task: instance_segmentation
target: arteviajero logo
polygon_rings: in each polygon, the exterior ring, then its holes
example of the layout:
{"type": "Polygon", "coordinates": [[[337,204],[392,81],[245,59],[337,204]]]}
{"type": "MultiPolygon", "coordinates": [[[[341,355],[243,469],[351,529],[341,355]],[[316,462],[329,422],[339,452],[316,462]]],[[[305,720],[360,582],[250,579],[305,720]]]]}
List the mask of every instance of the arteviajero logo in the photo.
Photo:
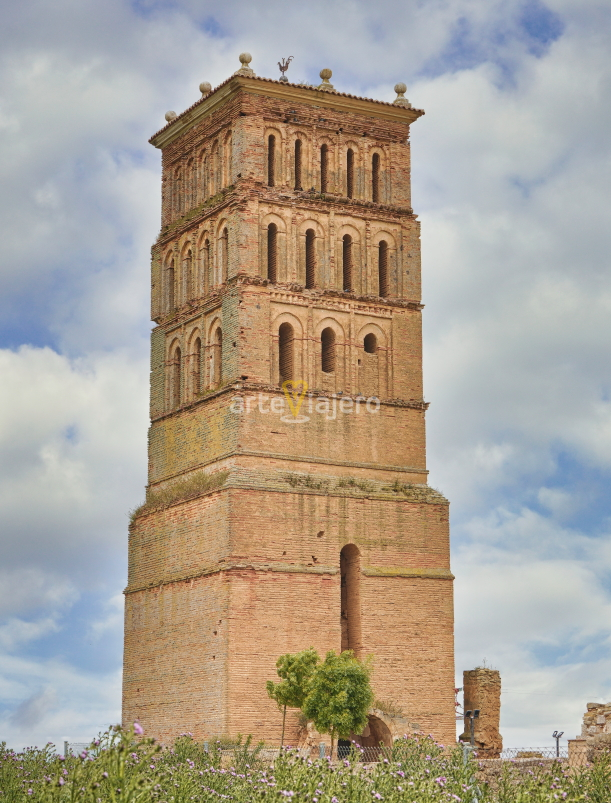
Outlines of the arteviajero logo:
{"type": "MultiPolygon", "coordinates": [[[[302,380],[287,380],[282,383],[282,388],[285,396],[288,402],[289,408],[293,417],[293,422],[308,421],[309,417],[299,415],[299,410],[302,404],[307,391],[308,386],[306,382],[302,380]]],[[[285,421],[290,420],[288,416],[282,416],[280,420],[285,421]]]]}
{"type": "Polygon", "coordinates": [[[250,414],[254,412],[279,415],[282,422],[289,423],[303,423],[309,421],[312,415],[318,414],[324,416],[326,420],[335,420],[338,416],[347,414],[358,415],[364,412],[372,414],[379,413],[380,401],[377,397],[365,397],[359,394],[353,398],[340,392],[327,395],[319,395],[308,391],[308,383],[304,380],[287,380],[282,383],[283,397],[262,393],[233,397],[229,409],[234,414],[250,414]]]}

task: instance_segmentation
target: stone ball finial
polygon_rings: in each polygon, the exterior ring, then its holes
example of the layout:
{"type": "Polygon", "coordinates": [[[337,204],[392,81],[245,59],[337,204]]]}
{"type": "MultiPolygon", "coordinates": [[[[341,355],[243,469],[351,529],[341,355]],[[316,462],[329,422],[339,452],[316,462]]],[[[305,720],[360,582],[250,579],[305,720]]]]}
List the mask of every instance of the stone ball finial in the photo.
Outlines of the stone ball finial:
{"type": "Polygon", "coordinates": [[[210,93],[212,88],[211,84],[208,82],[203,82],[199,84],[199,89],[202,94],[202,95],[206,95],[210,93]]]}
{"type": "Polygon", "coordinates": [[[325,68],[320,71],[319,74],[323,82],[318,86],[318,89],[329,90],[334,90],[333,86],[329,80],[332,76],[332,70],[325,68]]]}
{"type": "Polygon", "coordinates": [[[169,111],[165,113],[165,119],[167,122],[171,122],[173,120],[178,116],[176,112],[174,111],[169,111]]]}
{"type": "Polygon", "coordinates": [[[241,67],[235,74],[241,75],[254,76],[254,71],[248,66],[252,60],[251,54],[247,52],[244,52],[239,55],[239,59],[241,63],[241,67]]]}
{"type": "Polygon", "coordinates": [[[397,93],[397,97],[394,101],[394,105],[398,105],[403,106],[407,108],[412,108],[411,104],[407,98],[405,98],[404,93],[406,92],[407,88],[406,84],[402,82],[398,82],[394,87],[395,92],[397,93]]]}

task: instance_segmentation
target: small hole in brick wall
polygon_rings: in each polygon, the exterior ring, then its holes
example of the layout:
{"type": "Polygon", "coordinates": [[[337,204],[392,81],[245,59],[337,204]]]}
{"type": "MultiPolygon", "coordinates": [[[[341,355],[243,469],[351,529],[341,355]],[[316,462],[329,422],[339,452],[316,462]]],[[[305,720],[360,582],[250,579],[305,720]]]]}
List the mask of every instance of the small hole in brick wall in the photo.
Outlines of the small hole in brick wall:
{"type": "Polygon", "coordinates": [[[283,554],[284,557],[287,553],[286,552],[286,551],[283,551],[282,555],[283,554]]]}
{"type": "Polygon", "coordinates": [[[214,661],[216,656],[214,654],[212,657],[214,661]]]}
{"type": "Polygon", "coordinates": [[[242,375],[241,378],[243,380],[247,380],[248,378],[248,376],[246,375],[242,375]]]}
{"type": "Polygon", "coordinates": [[[217,631],[216,630],[212,632],[214,633],[212,634],[217,635],[217,631]]]}
{"type": "Polygon", "coordinates": [[[235,340],[233,343],[233,347],[236,347],[237,346],[237,342],[235,340]]]}
{"type": "Polygon", "coordinates": [[[312,555],[312,559],[315,564],[317,561],[317,560],[316,556],[312,555]]]}
{"type": "Polygon", "coordinates": [[[324,531],[320,531],[317,533],[317,537],[320,538],[324,536],[324,531]]]}
{"type": "Polygon", "coordinates": [[[358,360],[358,364],[360,367],[361,363],[361,361],[359,358],[358,360]]]}

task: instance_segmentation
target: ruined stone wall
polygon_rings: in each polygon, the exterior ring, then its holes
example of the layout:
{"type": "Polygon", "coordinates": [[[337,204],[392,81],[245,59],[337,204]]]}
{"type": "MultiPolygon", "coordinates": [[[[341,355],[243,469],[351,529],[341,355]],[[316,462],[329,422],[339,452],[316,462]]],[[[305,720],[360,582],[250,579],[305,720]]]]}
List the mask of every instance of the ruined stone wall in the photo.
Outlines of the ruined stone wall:
{"type": "Polygon", "coordinates": [[[587,710],[583,718],[581,733],[582,738],[589,739],[602,734],[611,734],[611,703],[604,704],[600,703],[587,703],[587,710]]]}
{"type": "MultiPolygon", "coordinates": [[[[475,743],[479,758],[498,758],[502,749],[502,738],[499,731],[500,724],[501,680],[499,671],[481,667],[463,672],[464,711],[480,709],[479,718],[475,720],[475,743]]],[[[465,729],[460,739],[468,742],[470,738],[470,720],[465,716],[465,729]]]]}

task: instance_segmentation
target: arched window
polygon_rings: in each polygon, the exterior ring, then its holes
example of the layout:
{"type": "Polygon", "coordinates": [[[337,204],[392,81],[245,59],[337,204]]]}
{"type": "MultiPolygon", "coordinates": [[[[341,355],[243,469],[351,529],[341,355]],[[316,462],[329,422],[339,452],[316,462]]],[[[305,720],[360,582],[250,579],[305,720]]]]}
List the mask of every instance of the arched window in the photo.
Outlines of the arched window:
{"type": "Polygon", "coordinates": [[[205,200],[209,197],[210,171],[210,161],[208,155],[206,154],[203,159],[201,179],[201,185],[202,199],[205,200]]]}
{"type": "Polygon", "coordinates": [[[193,398],[200,393],[201,387],[201,340],[198,336],[193,343],[193,351],[191,357],[191,385],[193,398]]]}
{"type": "Polygon", "coordinates": [[[191,248],[187,252],[183,261],[183,269],[185,280],[185,285],[186,301],[190,300],[193,296],[194,287],[193,276],[193,261],[191,248]]]}
{"type": "Polygon", "coordinates": [[[229,255],[228,233],[228,229],[226,226],[222,232],[218,242],[219,247],[218,260],[218,269],[217,284],[221,284],[227,280],[228,275],[229,255]]]}
{"type": "Polygon", "coordinates": [[[374,333],[370,333],[365,336],[364,341],[364,351],[369,354],[377,354],[377,339],[374,333]]]}
{"type": "Polygon", "coordinates": [[[327,144],[322,144],[320,151],[320,179],[321,193],[326,193],[328,190],[328,148],[327,144]]]}
{"type": "Polygon", "coordinates": [[[274,223],[269,223],[267,231],[267,278],[271,283],[275,284],[277,280],[277,225],[274,223]]]}
{"type": "Polygon", "coordinates": [[[274,135],[270,135],[268,138],[268,150],[267,157],[268,155],[267,172],[267,182],[270,187],[275,186],[275,147],[276,139],[274,135]]]}
{"type": "Polygon", "coordinates": [[[316,235],[314,229],[308,229],[306,232],[305,244],[306,279],[306,288],[311,289],[315,287],[316,275],[316,235]]]}
{"type": "Polygon", "coordinates": [[[226,137],[224,142],[223,163],[223,186],[227,186],[231,183],[232,167],[232,137],[230,132],[226,137]]]}
{"type": "Polygon", "coordinates": [[[352,237],[348,234],[343,236],[342,247],[343,284],[343,290],[347,292],[351,292],[353,288],[353,280],[352,275],[353,271],[352,250],[352,237]]]}
{"type": "Polygon", "coordinates": [[[218,326],[213,335],[213,342],[211,348],[211,353],[210,382],[213,387],[217,387],[220,385],[222,378],[222,330],[218,326]]]}
{"type": "Polygon", "coordinates": [[[362,649],[361,626],[360,583],[360,552],[354,544],[348,544],[340,551],[341,603],[341,651],[353,650],[357,658],[362,649]]]}
{"type": "Polygon", "coordinates": [[[279,385],[285,381],[293,379],[293,349],[294,333],[292,325],[285,322],[280,325],[279,330],[279,385]]]}
{"type": "Polygon", "coordinates": [[[214,195],[220,190],[219,161],[219,146],[218,141],[215,141],[212,150],[210,185],[210,194],[214,195]]]}
{"type": "Polygon", "coordinates": [[[175,211],[177,215],[181,214],[183,207],[183,200],[184,202],[183,191],[182,170],[176,170],[175,179],[175,211]]]}
{"type": "Polygon", "coordinates": [[[372,157],[372,201],[378,204],[380,195],[380,156],[378,153],[374,153],[372,157]]]}
{"type": "Polygon", "coordinates": [[[170,401],[172,409],[175,409],[179,407],[181,402],[182,364],[181,348],[176,347],[173,353],[170,368],[170,401]]]}
{"type": "Polygon", "coordinates": [[[354,151],[351,149],[347,149],[346,179],[347,177],[347,197],[353,198],[354,194],[354,151]]]}
{"type": "Polygon", "coordinates": [[[321,355],[321,367],[323,372],[327,373],[331,373],[335,371],[335,333],[333,329],[328,327],[321,332],[321,344],[322,348],[321,355]]]}
{"type": "Polygon", "coordinates": [[[389,293],[388,278],[388,243],[383,240],[379,242],[378,249],[378,282],[379,296],[383,298],[387,297],[389,293]]]}
{"type": "Polygon", "coordinates": [[[202,290],[205,293],[208,287],[209,287],[213,284],[212,277],[210,274],[211,267],[210,256],[210,242],[207,237],[204,241],[201,251],[201,277],[200,279],[202,290]]]}
{"type": "Polygon", "coordinates": [[[175,285],[175,275],[174,260],[172,259],[168,265],[166,273],[167,295],[167,311],[172,313],[175,309],[176,302],[175,285]]]}
{"type": "Polygon", "coordinates": [[[193,161],[191,158],[187,163],[185,178],[184,197],[185,195],[185,209],[187,210],[192,207],[192,189],[193,161]]]}
{"type": "Polygon", "coordinates": [[[302,190],[302,143],[299,139],[295,141],[294,158],[294,190],[302,190]]]}

